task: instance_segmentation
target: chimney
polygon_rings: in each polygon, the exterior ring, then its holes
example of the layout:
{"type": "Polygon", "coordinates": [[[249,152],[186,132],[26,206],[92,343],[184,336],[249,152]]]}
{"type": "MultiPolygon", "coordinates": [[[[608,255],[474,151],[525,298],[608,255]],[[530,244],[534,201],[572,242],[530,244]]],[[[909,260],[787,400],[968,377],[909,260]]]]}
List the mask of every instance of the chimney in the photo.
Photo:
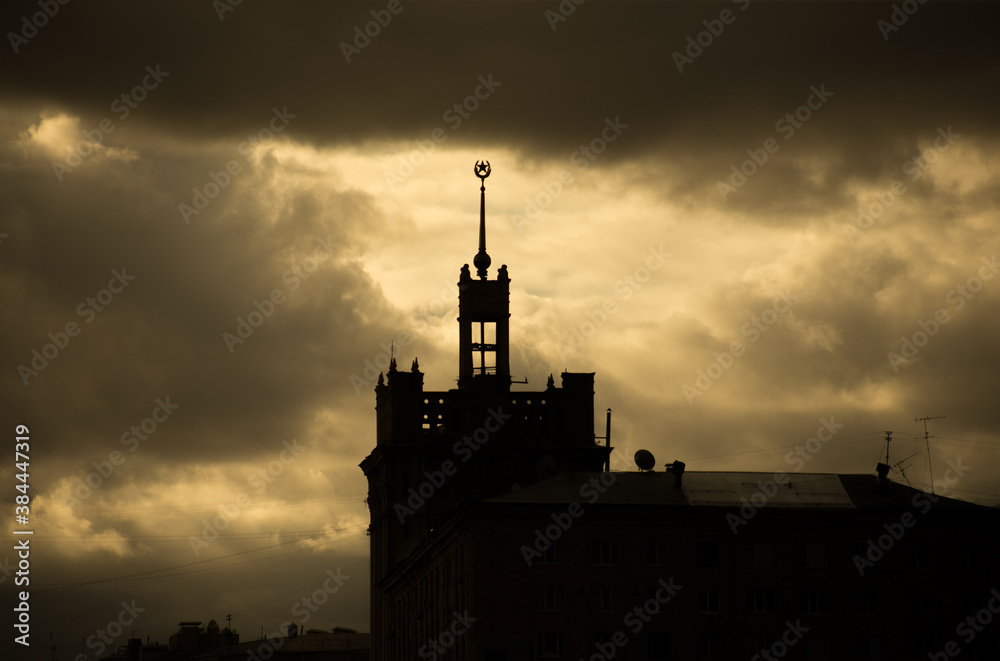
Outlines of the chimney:
{"type": "Polygon", "coordinates": [[[685,463],[678,460],[673,461],[675,462],[666,465],[667,471],[675,474],[675,488],[681,488],[682,484],[682,478],[685,468],[685,463]]]}
{"type": "Polygon", "coordinates": [[[883,488],[887,486],[888,482],[888,475],[890,468],[889,464],[878,462],[876,470],[878,477],[879,486],[883,488]]]}

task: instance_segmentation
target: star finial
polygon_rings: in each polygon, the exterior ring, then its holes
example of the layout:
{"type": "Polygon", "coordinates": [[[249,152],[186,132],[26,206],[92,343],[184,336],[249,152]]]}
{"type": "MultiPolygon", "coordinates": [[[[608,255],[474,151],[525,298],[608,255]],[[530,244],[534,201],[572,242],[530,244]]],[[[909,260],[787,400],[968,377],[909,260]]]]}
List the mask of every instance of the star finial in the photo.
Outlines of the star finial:
{"type": "MultiPolygon", "coordinates": [[[[476,176],[483,180],[489,176],[491,172],[491,167],[488,161],[478,161],[475,165],[474,169],[476,176]]],[[[484,187],[484,180],[483,182],[483,189],[484,187]]]]}
{"type": "Polygon", "coordinates": [[[479,250],[474,258],[473,262],[477,269],[477,275],[484,280],[487,278],[487,272],[492,260],[486,252],[485,208],[485,179],[491,174],[491,168],[488,161],[477,161],[474,168],[475,175],[481,179],[481,207],[479,241],[479,250]]]}

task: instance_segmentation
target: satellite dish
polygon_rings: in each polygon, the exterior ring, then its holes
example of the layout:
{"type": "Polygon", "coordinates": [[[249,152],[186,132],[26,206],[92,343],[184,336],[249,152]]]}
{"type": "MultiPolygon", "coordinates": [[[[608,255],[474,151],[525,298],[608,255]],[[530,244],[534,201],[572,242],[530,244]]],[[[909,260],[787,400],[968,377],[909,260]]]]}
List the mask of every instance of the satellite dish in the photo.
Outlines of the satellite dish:
{"type": "Polygon", "coordinates": [[[645,471],[652,470],[655,465],[655,458],[648,450],[640,449],[634,454],[634,462],[640,469],[645,471]]]}

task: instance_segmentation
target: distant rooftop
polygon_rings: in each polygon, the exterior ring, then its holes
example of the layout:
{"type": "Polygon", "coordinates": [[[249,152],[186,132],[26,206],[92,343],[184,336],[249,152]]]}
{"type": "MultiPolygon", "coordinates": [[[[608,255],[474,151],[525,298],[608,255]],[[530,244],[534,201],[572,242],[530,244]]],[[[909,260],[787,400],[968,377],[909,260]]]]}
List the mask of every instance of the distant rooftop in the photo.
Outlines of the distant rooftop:
{"type": "MultiPolygon", "coordinates": [[[[760,500],[762,492],[767,498],[767,507],[791,509],[804,508],[846,509],[888,507],[911,507],[913,497],[926,492],[890,481],[883,489],[876,476],[861,474],[687,471],[682,474],[680,489],[676,486],[677,477],[673,472],[654,472],[613,472],[614,483],[609,486],[590,487],[591,479],[597,479],[596,485],[601,485],[601,472],[563,472],[534,484],[484,501],[491,503],[569,503],[576,500],[587,504],[597,492],[599,497],[595,504],[614,505],[650,504],[701,507],[737,507],[755,497],[760,500]]],[[[976,508],[973,504],[941,496],[935,507],[976,508]]]]}

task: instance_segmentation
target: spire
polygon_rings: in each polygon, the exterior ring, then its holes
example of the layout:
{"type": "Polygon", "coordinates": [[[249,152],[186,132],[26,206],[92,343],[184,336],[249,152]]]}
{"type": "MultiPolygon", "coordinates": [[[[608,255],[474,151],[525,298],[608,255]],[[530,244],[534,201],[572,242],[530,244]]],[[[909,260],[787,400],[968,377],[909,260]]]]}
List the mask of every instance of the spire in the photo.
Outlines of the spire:
{"type": "Polygon", "coordinates": [[[473,262],[477,269],[477,275],[484,280],[487,278],[487,271],[491,263],[491,259],[486,251],[485,205],[485,179],[490,175],[491,169],[488,161],[477,161],[474,168],[475,175],[481,179],[481,198],[480,217],[479,240],[479,248],[478,252],[474,258],[473,262]]]}

